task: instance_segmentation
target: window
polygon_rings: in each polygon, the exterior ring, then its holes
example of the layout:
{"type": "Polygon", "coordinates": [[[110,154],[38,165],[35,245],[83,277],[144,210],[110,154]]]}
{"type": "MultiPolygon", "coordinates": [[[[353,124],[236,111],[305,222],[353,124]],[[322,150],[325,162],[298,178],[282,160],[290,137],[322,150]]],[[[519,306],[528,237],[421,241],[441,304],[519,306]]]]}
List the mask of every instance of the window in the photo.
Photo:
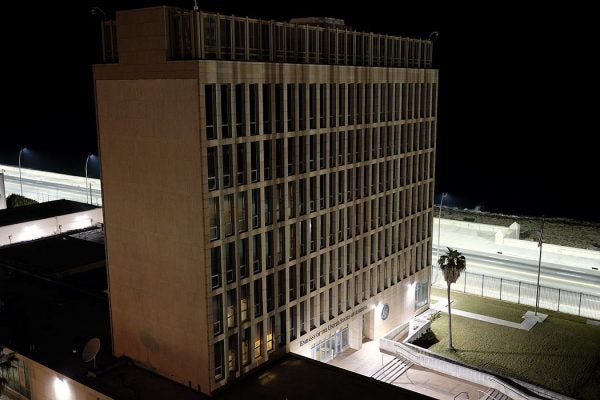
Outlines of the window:
{"type": "Polygon", "coordinates": [[[246,184],[246,172],[245,174],[246,166],[246,145],[242,143],[237,145],[237,184],[242,185],[246,184]]]}
{"type": "Polygon", "coordinates": [[[245,107],[244,84],[236,84],[235,87],[235,97],[236,119],[236,134],[241,137],[245,135],[245,107]]]}
{"type": "Polygon", "coordinates": [[[224,199],[223,206],[223,214],[224,234],[226,237],[231,236],[234,232],[234,223],[233,200],[234,202],[233,194],[225,195],[223,199],[224,199]]]}
{"type": "Polygon", "coordinates": [[[272,179],[272,175],[271,173],[272,169],[271,164],[272,166],[271,153],[272,155],[271,148],[271,142],[272,141],[268,140],[263,142],[263,157],[264,165],[263,169],[264,173],[264,180],[268,180],[272,179]]]}
{"type": "Polygon", "coordinates": [[[225,245],[225,259],[226,273],[227,283],[233,283],[236,279],[236,274],[235,270],[236,266],[235,253],[235,244],[236,243],[232,242],[225,245]]]}
{"type": "Polygon", "coordinates": [[[299,114],[298,112],[299,120],[299,130],[306,130],[306,84],[299,84],[298,96],[299,108],[299,114]]]}
{"type": "Polygon", "coordinates": [[[226,309],[227,327],[232,328],[237,325],[237,311],[236,313],[237,305],[236,290],[235,289],[227,291],[227,311],[226,309]]]}
{"type": "Polygon", "coordinates": [[[237,201],[238,223],[238,232],[243,232],[247,231],[248,224],[247,217],[248,219],[247,204],[247,192],[237,192],[237,201]]]}
{"type": "Polygon", "coordinates": [[[260,180],[259,162],[260,151],[259,146],[259,142],[252,142],[251,145],[251,182],[256,182],[260,180]]]}
{"type": "Polygon", "coordinates": [[[315,129],[316,127],[316,100],[317,102],[316,93],[316,84],[310,84],[309,87],[309,123],[310,129],[315,129]]]}
{"type": "Polygon", "coordinates": [[[275,317],[273,316],[269,318],[268,322],[268,326],[266,340],[266,348],[268,352],[272,351],[274,349],[273,344],[273,334],[275,327],[275,317]]]}
{"type": "Polygon", "coordinates": [[[215,368],[214,373],[215,377],[215,381],[218,381],[224,378],[225,375],[223,370],[224,350],[224,346],[223,341],[220,341],[214,344],[214,362],[215,368]]]}
{"type": "Polygon", "coordinates": [[[228,338],[228,368],[230,372],[234,372],[237,370],[238,344],[238,335],[234,334],[228,338]]]}
{"type": "Polygon", "coordinates": [[[219,288],[221,285],[221,256],[220,247],[215,247],[210,249],[211,257],[211,273],[212,277],[211,280],[213,289],[219,288]]]}
{"type": "Polygon", "coordinates": [[[248,277],[248,262],[249,258],[248,243],[248,238],[245,238],[240,241],[239,248],[239,261],[240,277],[243,278],[248,277]]]}
{"type": "Polygon", "coordinates": [[[319,118],[320,122],[319,124],[320,128],[325,128],[326,126],[326,95],[325,97],[326,85],[324,84],[320,84],[319,87],[319,106],[320,114],[319,118]]]}
{"type": "Polygon", "coordinates": [[[289,301],[295,300],[296,298],[296,266],[294,265],[290,267],[289,268],[289,301]]]}
{"type": "Polygon", "coordinates": [[[295,84],[288,84],[287,87],[287,131],[290,132],[295,130],[295,107],[296,103],[295,96],[295,84]]]}
{"type": "Polygon", "coordinates": [[[205,111],[206,131],[207,139],[211,140],[216,138],[216,132],[214,124],[215,118],[215,109],[214,105],[215,101],[215,85],[205,85],[205,111]]]}
{"type": "Polygon", "coordinates": [[[258,278],[260,279],[255,280],[254,283],[254,302],[253,300],[254,308],[254,317],[256,318],[262,315],[262,311],[263,307],[262,302],[262,279],[258,278]]]}
{"type": "Polygon", "coordinates": [[[258,84],[249,84],[249,104],[250,108],[249,112],[250,112],[249,118],[250,126],[250,135],[257,135],[258,133],[258,84]]]}
{"type": "Polygon", "coordinates": [[[339,126],[344,126],[345,124],[346,113],[345,92],[345,84],[339,84],[338,99],[339,97],[339,126]]]}
{"type": "Polygon", "coordinates": [[[262,97],[263,105],[263,133],[268,134],[272,133],[271,130],[271,84],[262,84],[263,92],[263,99],[262,97]]]}
{"type": "Polygon", "coordinates": [[[218,295],[213,297],[213,331],[215,337],[223,332],[223,310],[222,295],[218,295]]]}
{"type": "Polygon", "coordinates": [[[299,153],[298,162],[298,172],[301,173],[305,173],[306,171],[305,165],[306,153],[306,137],[299,137],[298,140],[299,153]]]}
{"type": "Polygon", "coordinates": [[[253,189],[252,192],[252,228],[254,229],[259,227],[260,225],[260,189],[253,189]]]}
{"type": "Polygon", "coordinates": [[[288,176],[294,175],[295,173],[295,146],[296,138],[291,137],[293,138],[288,138],[288,176]]]}
{"type": "Polygon", "coordinates": [[[250,364],[250,332],[251,328],[247,328],[242,331],[242,335],[241,346],[242,348],[241,353],[242,357],[241,358],[241,362],[243,366],[250,364]]]}
{"type": "Polygon", "coordinates": [[[229,85],[223,83],[220,87],[221,125],[222,138],[227,138],[231,137],[230,122],[230,104],[229,85]]]}
{"type": "Polygon", "coordinates": [[[219,205],[219,200],[218,196],[213,198],[209,198],[209,236],[210,240],[215,240],[219,239],[220,232],[219,231],[220,224],[219,205]]]}
{"type": "Polygon", "coordinates": [[[256,274],[260,273],[262,269],[261,254],[262,249],[261,244],[261,238],[260,234],[253,236],[253,272],[256,274]]]}
{"type": "Polygon", "coordinates": [[[275,87],[275,128],[277,133],[283,133],[283,123],[284,119],[283,112],[283,84],[276,84],[275,87]]]}
{"type": "Polygon", "coordinates": [[[207,150],[208,175],[208,188],[210,191],[218,189],[218,147],[208,147],[207,150]]]}
{"type": "Polygon", "coordinates": [[[255,334],[254,353],[255,362],[256,361],[258,361],[262,359],[263,347],[263,343],[262,339],[263,335],[263,324],[264,323],[260,322],[256,324],[255,334]]]}
{"type": "Polygon", "coordinates": [[[309,158],[309,167],[310,171],[315,171],[316,169],[316,135],[311,135],[309,138],[309,150],[308,154],[309,158]]]}
{"type": "Polygon", "coordinates": [[[329,84],[329,105],[330,127],[335,127],[336,125],[336,116],[337,118],[336,109],[336,85],[334,84],[329,84]]]}

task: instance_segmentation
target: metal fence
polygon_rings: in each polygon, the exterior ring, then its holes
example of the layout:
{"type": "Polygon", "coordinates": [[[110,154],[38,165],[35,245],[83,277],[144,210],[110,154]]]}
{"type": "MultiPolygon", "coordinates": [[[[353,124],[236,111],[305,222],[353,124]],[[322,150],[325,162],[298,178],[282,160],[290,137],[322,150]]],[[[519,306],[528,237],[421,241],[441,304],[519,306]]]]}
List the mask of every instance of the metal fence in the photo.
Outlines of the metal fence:
{"type": "MultiPolygon", "coordinates": [[[[451,289],[455,291],[474,294],[524,305],[535,306],[536,300],[536,284],[488,276],[464,271],[460,276],[456,283],[452,284],[451,289]]],[[[544,286],[540,286],[539,307],[546,309],[589,318],[600,320],[600,297],[589,294],[544,286]]],[[[433,267],[433,286],[445,288],[447,287],[439,267],[433,267]]]]}

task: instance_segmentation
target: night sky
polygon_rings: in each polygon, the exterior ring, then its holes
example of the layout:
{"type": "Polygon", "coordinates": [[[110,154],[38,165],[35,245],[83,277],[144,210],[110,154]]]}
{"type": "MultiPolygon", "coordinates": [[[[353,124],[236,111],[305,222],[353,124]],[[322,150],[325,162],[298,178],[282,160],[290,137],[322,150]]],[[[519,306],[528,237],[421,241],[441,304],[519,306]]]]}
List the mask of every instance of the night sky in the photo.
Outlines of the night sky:
{"type": "MultiPolygon", "coordinates": [[[[550,6],[523,8],[522,4],[478,2],[471,5],[449,6],[453,2],[373,1],[363,3],[311,1],[269,3],[199,0],[200,9],[238,15],[281,20],[303,16],[329,16],[343,19],[355,29],[425,38],[433,31],[440,32],[434,46],[434,64],[440,71],[437,183],[435,192],[449,191],[449,205],[510,213],[576,218],[600,221],[593,189],[599,180],[595,139],[599,130],[591,125],[596,113],[592,108],[597,80],[592,59],[595,47],[591,10],[550,6]]],[[[193,1],[113,1],[66,4],[31,2],[11,7],[2,14],[13,23],[3,25],[3,120],[0,144],[0,163],[17,165],[18,150],[25,145],[33,151],[23,158],[24,166],[82,175],[86,154],[97,153],[96,125],[91,65],[100,61],[99,17],[90,15],[90,6],[99,6],[112,18],[115,10],[165,4],[192,8],[193,1]]],[[[98,166],[89,169],[97,175],[98,166]]]]}

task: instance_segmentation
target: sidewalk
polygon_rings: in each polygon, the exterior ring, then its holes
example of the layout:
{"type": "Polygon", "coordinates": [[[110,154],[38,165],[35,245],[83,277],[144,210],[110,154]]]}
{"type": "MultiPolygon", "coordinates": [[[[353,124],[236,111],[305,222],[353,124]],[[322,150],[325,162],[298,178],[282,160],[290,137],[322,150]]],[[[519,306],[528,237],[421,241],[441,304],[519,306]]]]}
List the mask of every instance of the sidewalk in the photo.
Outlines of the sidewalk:
{"type": "MultiPolygon", "coordinates": [[[[500,319],[457,309],[452,309],[452,314],[485,322],[505,326],[516,329],[528,331],[539,322],[538,318],[529,313],[529,312],[524,315],[524,320],[520,324],[510,321],[500,319]]],[[[431,309],[446,313],[448,312],[448,302],[446,298],[435,296],[431,296],[431,300],[438,300],[435,304],[430,304],[430,309],[431,309]]]]}
{"type": "MultiPolygon", "coordinates": [[[[477,399],[480,391],[486,391],[484,387],[450,376],[425,369],[417,365],[413,365],[404,373],[393,381],[391,384],[438,399],[451,400],[462,392],[468,392],[470,399],[477,399]]],[[[395,357],[379,352],[379,340],[372,340],[362,344],[361,350],[348,349],[329,362],[328,364],[370,377],[395,357]]]]}

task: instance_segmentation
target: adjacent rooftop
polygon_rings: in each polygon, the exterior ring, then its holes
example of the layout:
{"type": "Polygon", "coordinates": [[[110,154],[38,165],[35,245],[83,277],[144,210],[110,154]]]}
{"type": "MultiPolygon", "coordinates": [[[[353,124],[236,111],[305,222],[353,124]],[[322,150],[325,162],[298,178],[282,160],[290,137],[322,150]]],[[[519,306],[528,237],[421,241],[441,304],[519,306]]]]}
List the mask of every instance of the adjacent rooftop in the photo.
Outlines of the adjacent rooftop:
{"type": "Polygon", "coordinates": [[[0,227],[26,222],[49,218],[73,213],[86,211],[97,208],[97,206],[63,199],[24,206],[0,210],[0,227]]]}
{"type": "MultiPolygon", "coordinates": [[[[87,253],[100,254],[89,246],[104,246],[65,235],[15,245],[2,249],[0,256],[0,344],[113,398],[123,400],[149,400],[170,398],[183,400],[210,399],[193,389],[169,380],[137,365],[127,358],[115,358],[111,353],[111,343],[108,301],[104,292],[106,288],[106,269],[102,267],[65,276],[52,273],[60,259],[70,271],[89,262],[87,253]],[[93,337],[100,338],[101,346],[97,358],[97,369],[82,361],[81,352],[86,342],[93,337]]],[[[369,398],[392,399],[427,399],[428,397],[331,366],[287,353],[280,359],[265,366],[212,398],[225,400],[245,398],[270,399],[303,399],[343,397],[348,400],[369,398]]]]}

